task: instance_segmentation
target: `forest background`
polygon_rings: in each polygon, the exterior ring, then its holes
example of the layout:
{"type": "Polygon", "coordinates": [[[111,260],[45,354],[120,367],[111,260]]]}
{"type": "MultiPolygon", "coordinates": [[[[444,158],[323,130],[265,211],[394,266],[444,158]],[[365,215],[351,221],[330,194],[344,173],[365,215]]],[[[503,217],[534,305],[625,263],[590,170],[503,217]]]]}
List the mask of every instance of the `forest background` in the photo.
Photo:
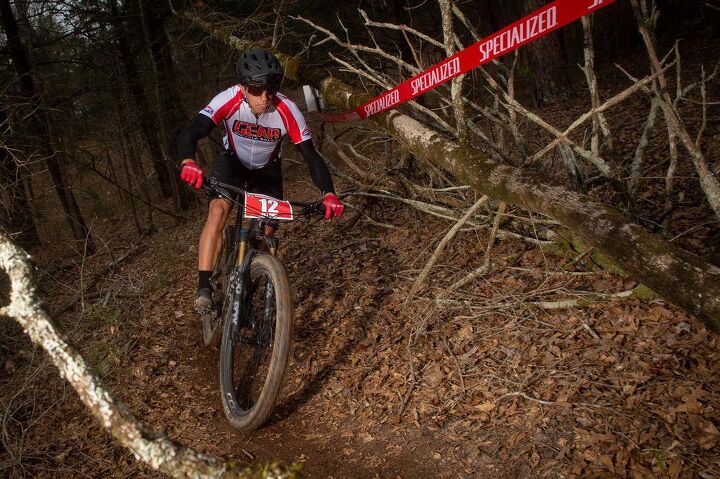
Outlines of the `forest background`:
{"type": "MultiPolygon", "coordinates": [[[[429,148],[378,122],[336,126],[313,123],[315,138],[354,209],[339,238],[362,240],[367,227],[387,232],[386,248],[399,246],[396,229],[412,232],[418,223],[428,226],[428,233],[405,238],[417,262],[403,263],[392,294],[418,297],[427,316],[413,315],[386,298],[375,309],[396,320],[406,317],[409,329],[398,328],[398,338],[418,349],[405,354],[397,385],[403,392],[393,409],[411,422],[431,412],[423,393],[448,380],[468,406],[474,407],[475,421],[488,422],[499,397],[543,405],[560,400],[523,376],[524,393],[509,384],[498,385],[493,400],[473,398],[470,383],[477,365],[464,362],[486,350],[471,344],[494,321],[475,322],[485,314],[516,317],[544,311],[560,324],[576,325],[602,346],[593,360],[615,365],[612,343],[622,350],[636,350],[624,342],[638,332],[637,317],[659,317],[645,334],[654,358],[636,379],[619,378],[618,394],[634,406],[668,359],[654,340],[673,350],[671,374],[686,382],[667,391],[666,406],[634,436],[625,427],[600,429],[587,424],[552,439],[557,453],[531,451],[526,467],[535,468],[540,457],[550,472],[599,470],[616,474],[711,474],[718,447],[718,381],[704,379],[717,369],[716,327],[720,226],[718,78],[720,6],[711,1],[656,1],[621,1],[402,107],[403,114],[492,164],[513,168],[506,181],[520,186],[506,193],[475,182],[464,170],[417,152],[429,148]],[[565,206],[577,216],[577,206],[600,205],[618,210],[621,219],[682,250],[657,250],[639,241],[613,244],[600,237],[617,233],[590,229],[559,213],[565,206]],[[651,268],[669,251],[702,272],[675,296],[654,286],[685,278],[674,269],[651,268]],[[622,311],[604,334],[592,322],[618,300],[634,308],[660,308],[644,315],[622,311]],[[433,324],[454,317],[454,335],[432,339],[433,324]],[[469,230],[476,232],[477,251],[453,243],[469,230]],[[491,292],[477,293],[497,271],[505,271],[491,292]],[[440,349],[440,357],[421,357],[424,342],[440,349]],[[606,442],[618,445],[606,455],[589,446],[606,442]],[[543,257],[541,271],[522,277],[533,261],[543,257]],[[538,193],[530,186],[546,183],[563,189],[538,193]],[[577,283],[584,273],[600,270],[603,277],[577,283]],[[555,195],[557,214],[549,214],[546,195],[555,195]],[[556,269],[576,276],[560,285],[556,269]],[[664,426],[674,440],[653,439],[664,426]],[[682,309],[664,303],[645,283],[682,309]],[[582,318],[577,310],[592,311],[593,321],[582,318]],[[501,292],[517,291],[511,304],[501,292]]],[[[166,245],[202,215],[202,200],[179,182],[175,151],[178,132],[208,99],[231,83],[238,50],[256,44],[279,52],[288,72],[284,89],[294,92],[304,79],[315,82],[328,74],[352,86],[353,94],[378,93],[547,3],[541,0],[412,2],[407,0],[347,2],[279,1],[259,6],[254,2],[80,1],[0,1],[3,35],[0,39],[0,172],[3,231],[33,255],[42,295],[61,327],[89,341],[88,329],[116,328],[122,309],[142,302],[147,293],[171,288],[178,260],[193,265],[194,257],[166,245]],[[117,290],[102,285],[122,264],[153,248],[162,261],[136,266],[164,272],[117,290]]],[[[3,465],[18,475],[52,471],[58,462],[33,433],[49,407],[42,399],[41,379],[53,375],[48,363],[39,360],[20,329],[3,317],[0,363],[8,377],[3,395],[3,465]]],[[[209,168],[220,149],[219,131],[199,147],[199,164],[209,168]]],[[[102,349],[89,348],[91,362],[113,383],[119,364],[104,365],[102,349]]],[[[519,347],[495,344],[504,357],[494,359],[505,368],[524,357],[519,347]]],[[[345,87],[323,85],[329,103],[345,87]]],[[[557,348],[545,331],[537,337],[543,349],[557,348]]],[[[502,322],[512,338],[525,326],[502,322]]],[[[2,304],[7,303],[7,277],[2,277],[2,304]]],[[[337,269],[346,262],[338,251],[337,269]]]]}

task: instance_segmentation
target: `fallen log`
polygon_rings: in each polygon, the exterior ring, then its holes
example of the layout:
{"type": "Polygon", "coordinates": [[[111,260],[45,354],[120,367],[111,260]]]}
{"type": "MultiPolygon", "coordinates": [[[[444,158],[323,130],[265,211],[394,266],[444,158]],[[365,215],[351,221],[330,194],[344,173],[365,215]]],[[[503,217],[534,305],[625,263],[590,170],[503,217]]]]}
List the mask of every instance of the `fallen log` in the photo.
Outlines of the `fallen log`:
{"type": "MultiPolygon", "coordinates": [[[[720,331],[720,269],[687,252],[681,250],[666,240],[647,231],[616,210],[600,204],[583,195],[545,177],[536,170],[517,168],[497,163],[476,150],[458,144],[414,119],[395,110],[370,118],[385,129],[416,156],[454,174],[460,181],[471,186],[477,193],[555,218],[585,243],[605,254],[620,267],[663,297],[695,316],[714,332],[720,331]]],[[[344,110],[352,110],[371,98],[367,95],[357,91],[337,79],[327,78],[320,82],[320,90],[326,102],[344,110]]]]}

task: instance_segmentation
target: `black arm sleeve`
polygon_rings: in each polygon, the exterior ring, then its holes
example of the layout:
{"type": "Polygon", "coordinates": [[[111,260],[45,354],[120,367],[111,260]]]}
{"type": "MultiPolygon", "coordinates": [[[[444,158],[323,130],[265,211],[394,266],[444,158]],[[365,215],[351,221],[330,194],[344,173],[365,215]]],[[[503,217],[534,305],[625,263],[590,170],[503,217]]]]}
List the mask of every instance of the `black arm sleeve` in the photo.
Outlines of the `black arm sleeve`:
{"type": "Polygon", "coordinates": [[[308,166],[313,183],[320,189],[323,194],[328,193],[334,193],[334,187],[330,173],[324,161],[314,147],[312,140],[308,139],[296,145],[297,149],[302,155],[308,166]]]}
{"type": "Polygon", "coordinates": [[[197,114],[192,121],[180,134],[178,140],[178,160],[181,161],[194,158],[197,148],[197,141],[209,135],[216,124],[208,117],[201,114],[197,114]]]}

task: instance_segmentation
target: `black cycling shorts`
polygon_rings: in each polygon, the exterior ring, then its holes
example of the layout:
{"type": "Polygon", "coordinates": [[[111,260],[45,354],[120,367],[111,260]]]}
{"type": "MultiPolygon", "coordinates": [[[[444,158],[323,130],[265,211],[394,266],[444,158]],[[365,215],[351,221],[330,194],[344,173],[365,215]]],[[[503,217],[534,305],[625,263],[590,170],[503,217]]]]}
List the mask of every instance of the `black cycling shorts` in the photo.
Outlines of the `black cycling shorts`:
{"type": "MultiPolygon", "coordinates": [[[[276,157],[267,165],[261,168],[253,170],[246,168],[234,154],[224,150],[220,155],[215,165],[211,176],[221,182],[245,189],[250,192],[263,194],[283,200],[282,174],[280,157],[276,157]]],[[[208,194],[209,199],[218,198],[222,195],[214,192],[208,194]]],[[[236,194],[225,191],[232,198],[236,198],[236,194]]]]}

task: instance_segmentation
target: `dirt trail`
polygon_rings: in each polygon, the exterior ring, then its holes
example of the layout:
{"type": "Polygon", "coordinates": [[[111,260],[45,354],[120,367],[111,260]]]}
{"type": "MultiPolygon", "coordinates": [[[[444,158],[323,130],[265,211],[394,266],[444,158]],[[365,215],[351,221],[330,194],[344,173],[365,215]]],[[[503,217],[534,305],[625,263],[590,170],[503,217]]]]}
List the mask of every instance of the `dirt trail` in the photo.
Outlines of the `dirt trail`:
{"type": "MultiPolygon", "coordinates": [[[[393,292],[394,263],[390,252],[381,247],[368,248],[367,243],[380,243],[377,237],[360,238],[341,232],[343,228],[321,223],[313,225],[294,224],[281,229],[282,257],[291,275],[295,304],[295,344],[282,397],[267,427],[252,433],[240,433],[230,428],[224,418],[218,392],[217,369],[217,350],[203,349],[197,319],[188,310],[188,298],[193,297],[194,271],[182,264],[173,275],[180,288],[163,293],[153,300],[144,313],[149,321],[131,334],[142,339],[128,360],[135,365],[132,376],[119,384],[123,391],[131,391],[141,383],[144,394],[126,398],[130,404],[148,423],[166,428],[172,437],[211,454],[242,461],[301,461],[309,477],[429,477],[446,475],[448,471],[461,466],[454,458],[433,459],[443,440],[421,429],[399,427],[397,421],[359,422],[338,398],[344,396],[342,370],[350,367],[349,358],[366,350],[370,341],[367,336],[368,326],[378,321],[384,303],[393,292]]],[[[288,174],[287,197],[312,197],[313,193],[299,181],[306,173],[303,167],[295,167],[288,174]]],[[[200,227],[199,220],[193,229],[172,240],[178,249],[193,249],[200,227]]]]}
{"type": "MultiPolygon", "coordinates": [[[[87,314],[63,316],[60,322],[112,389],[145,423],[198,450],[241,462],[272,461],[301,462],[308,477],[440,477],[461,465],[452,457],[436,459],[442,439],[420,428],[399,426],[397,419],[368,422],[355,417],[343,402],[349,396],[342,386],[342,370],[352,367],[348,359],[367,350],[370,340],[367,336],[368,327],[379,320],[384,303],[393,292],[395,262],[378,235],[357,236],[362,230],[346,233],[340,225],[297,223],[281,228],[282,258],[291,274],[295,308],[295,343],[283,395],[268,425],[255,433],[238,433],[225,422],[218,392],[217,350],[203,348],[199,323],[189,309],[196,281],[194,267],[196,242],[204,220],[200,209],[191,223],[169,227],[151,239],[142,252],[127,261],[100,282],[97,289],[107,292],[105,304],[89,306],[87,314]],[[135,284],[143,299],[126,302],[111,293],[127,289],[135,284]]],[[[36,405],[47,409],[27,431],[17,430],[22,439],[3,452],[2,468],[12,476],[146,477],[154,475],[108,438],[38,352],[32,350],[16,329],[22,355],[7,362],[14,372],[24,367],[46,378],[23,393],[37,394],[36,405]],[[14,452],[20,452],[22,465],[13,464],[14,452]],[[25,356],[33,355],[28,364],[22,364],[25,356]]],[[[289,165],[285,196],[311,198],[316,194],[307,184],[305,167],[289,165]]],[[[68,294],[55,297],[54,308],[68,299],[68,294]]],[[[22,419],[24,411],[15,411],[16,418],[22,419]]]]}
{"type": "MultiPolygon", "coordinates": [[[[308,477],[396,478],[437,477],[719,477],[720,465],[720,343],[698,323],[662,300],[600,302],[585,308],[541,309],[536,304],[631,289],[635,282],[608,274],[570,252],[566,258],[551,256],[517,239],[496,242],[493,271],[450,296],[443,289],[481,264],[488,239],[485,228],[464,231],[449,246],[432,272],[429,287],[410,299],[406,292],[449,225],[395,203],[375,200],[362,213],[387,226],[372,225],[365,217],[350,227],[356,209],[336,224],[296,222],[281,229],[281,257],[290,273],[295,305],[295,343],[283,394],[268,426],[250,434],[235,432],[225,422],[218,394],[217,351],[202,348],[199,322],[189,310],[195,286],[196,243],[202,224],[203,210],[193,211],[194,219],[181,225],[167,224],[139,252],[106,275],[79,307],[58,321],[112,389],[146,424],[206,453],[241,462],[269,461],[301,462],[308,477]]],[[[12,323],[3,320],[0,364],[5,374],[0,396],[4,410],[0,477],[155,477],[107,436],[81,406],[74,393],[12,323]]],[[[75,266],[40,274],[40,283],[54,308],[76,292],[65,285],[79,272],[75,266]]],[[[286,161],[286,197],[313,198],[304,165],[286,161]]],[[[399,153],[383,138],[364,153],[375,162],[359,166],[383,175],[399,153]]],[[[134,238],[127,217],[95,225],[107,232],[134,238]]],[[[103,256],[82,263],[86,275],[102,269],[108,258],[103,256]]],[[[130,242],[110,236],[112,256],[126,250],[130,242]]],[[[47,251],[47,264],[59,264],[60,252],[47,251]]],[[[441,199],[449,205],[459,204],[457,197],[441,199]]]]}

